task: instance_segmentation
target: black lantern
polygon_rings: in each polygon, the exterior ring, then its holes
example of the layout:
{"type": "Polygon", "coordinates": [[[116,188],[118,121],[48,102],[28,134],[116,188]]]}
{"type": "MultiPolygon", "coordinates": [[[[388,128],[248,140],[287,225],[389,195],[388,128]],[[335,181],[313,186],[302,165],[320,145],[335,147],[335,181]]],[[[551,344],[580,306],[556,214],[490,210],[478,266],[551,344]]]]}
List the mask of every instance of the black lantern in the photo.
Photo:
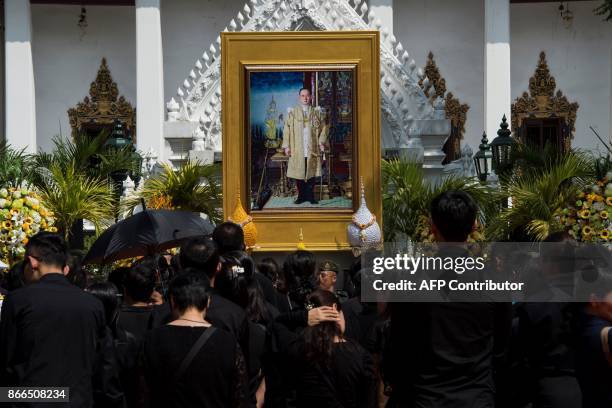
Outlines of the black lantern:
{"type": "MultiPolygon", "coordinates": [[[[114,123],[113,129],[104,146],[105,150],[110,153],[131,147],[133,149],[132,141],[125,128],[123,123],[117,119],[114,123]]],[[[112,172],[109,175],[113,182],[114,189],[117,195],[120,196],[123,189],[123,183],[127,178],[131,169],[119,169],[112,172]]]]}
{"type": "Polygon", "coordinates": [[[487,178],[492,172],[492,160],[493,158],[490,145],[488,144],[488,140],[485,132],[483,132],[481,143],[479,146],[479,151],[475,154],[474,159],[476,169],[478,177],[481,182],[486,182],[487,178]]]}
{"type": "Polygon", "coordinates": [[[121,149],[132,144],[131,138],[128,134],[122,122],[117,119],[114,124],[113,129],[110,135],[105,144],[105,149],[121,149]]]}
{"type": "Polygon", "coordinates": [[[490,145],[492,153],[493,163],[493,169],[499,174],[511,167],[512,155],[516,145],[516,141],[511,136],[511,130],[507,129],[509,127],[505,114],[500,125],[500,128],[497,132],[498,137],[493,140],[490,145]]]}

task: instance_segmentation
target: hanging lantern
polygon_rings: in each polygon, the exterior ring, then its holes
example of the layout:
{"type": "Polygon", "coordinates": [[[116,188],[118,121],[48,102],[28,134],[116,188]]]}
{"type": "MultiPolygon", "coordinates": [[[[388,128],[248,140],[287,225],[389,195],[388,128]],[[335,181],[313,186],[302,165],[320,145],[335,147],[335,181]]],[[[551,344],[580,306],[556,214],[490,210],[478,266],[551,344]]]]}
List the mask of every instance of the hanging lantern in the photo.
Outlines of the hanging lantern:
{"type": "Polygon", "coordinates": [[[493,169],[498,174],[508,169],[512,165],[513,151],[516,147],[516,141],[511,137],[511,133],[505,114],[500,125],[500,129],[497,132],[498,137],[493,140],[490,145],[493,159],[493,169]]]}
{"type": "Polygon", "coordinates": [[[490,145],[488,144],[488,140],[485,132],[483,132],[481,143],[479,146],[479,150],[474,157],[475,165],[478,177],[481,182],[486,182],[487,178],[492,172],[492,166],[493,158],[490,145]]]}

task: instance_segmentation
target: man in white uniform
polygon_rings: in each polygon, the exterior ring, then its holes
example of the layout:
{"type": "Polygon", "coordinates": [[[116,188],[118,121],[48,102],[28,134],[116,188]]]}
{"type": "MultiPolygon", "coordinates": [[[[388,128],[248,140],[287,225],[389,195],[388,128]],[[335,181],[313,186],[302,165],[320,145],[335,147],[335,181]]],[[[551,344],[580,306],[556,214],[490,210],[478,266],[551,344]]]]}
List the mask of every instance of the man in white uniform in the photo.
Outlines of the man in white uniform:
{"type": "Polygon", "coordinates": [[[312,108],[311,103],[312,98],[310,89],[302,88],[299,92],[299,105],[289,108],[287,118],[284,126],[282,147],[289,158],[287,173],[287,177],[295,179],[298,187],[298,196],[294,204],[300,204],[307,201],[313,204],[319,203],[314,196],[315,178],[321,176],[322,153],[324,152],[328,134],[328,127],[324,122],[321,107],[312,108]]]}

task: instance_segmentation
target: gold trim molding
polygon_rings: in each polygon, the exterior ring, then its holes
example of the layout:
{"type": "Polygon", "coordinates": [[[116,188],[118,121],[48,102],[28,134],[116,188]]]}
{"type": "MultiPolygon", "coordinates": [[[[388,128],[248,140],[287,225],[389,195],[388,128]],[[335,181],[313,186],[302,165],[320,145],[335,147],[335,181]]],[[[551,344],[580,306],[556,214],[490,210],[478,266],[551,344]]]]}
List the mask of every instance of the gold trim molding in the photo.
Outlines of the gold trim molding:
{"type": "Polygon", "coordinates": [[[556,83],[555,78],[551,76],[549,68],[547,64],[545,52],[542,51],[539,56],[538,64],[534,74],[529,80],[529,94],[525,91],[520,98],[517,98],[511,107],[511,113],[512,117],[511,121],[512,129],[515,135],[519,135],[523,120],[529,118],[563,118],[569,130],[569,136],[565,140],[566,145],[564,149],[569,150],[575,129],[575,123],[579,104],[575,102],[570,103],[561,90],[556,90],[556,83]]]}
{"type": "Polygon", "coordinates": [[[124,124],[131,135],[134,143],[136,142],[136,111],[128,101],[123,96],[119,96],[118,88],[112,77],[111,73],[107,65],[106,58],[103,58],[99,67],[95,81],[91,83],[89,93],[85,98],[74,107],[68,110],[69,121],[74,135],[88,125],[100,125],[105,126],[112,125],[115,120],[119,120],[124,124]]]}
{"type": "Polygon", "coordinates": [[[424,76],[418,83],[432,104],[439,97],[443,98],[445,102],[445,117],[450,120],[452,128],[456,129],[451,135],[447,143],[450,143],[450,151],[447,152],[447,162],[460,158],[460,142],[463,138],[465,131],[465,125],[467,118],[467,113],[470,108],[468,104],[462,104],[459,99],[454,97],[453,93],[449,92],[447,94],[446,80],[442,77],[435,61],[433,53],[430,50],[424,72],[424,76]],[[429,80],[425,86],[424,82],[425,77],[429,80]]]}

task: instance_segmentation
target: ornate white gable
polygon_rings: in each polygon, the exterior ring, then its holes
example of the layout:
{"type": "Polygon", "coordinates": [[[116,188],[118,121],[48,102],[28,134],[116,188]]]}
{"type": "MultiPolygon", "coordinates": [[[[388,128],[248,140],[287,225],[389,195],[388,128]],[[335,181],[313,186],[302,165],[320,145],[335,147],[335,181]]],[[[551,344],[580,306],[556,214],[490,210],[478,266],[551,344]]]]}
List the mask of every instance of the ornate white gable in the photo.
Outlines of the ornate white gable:
{"type": "MultiPolygon", "coordinates": [[[[390,129],[395,146],[384,146],[390,148],[402,145],[401,140],[421,133],[414,130],[422,120],[434,119],[434,109],[418,83],[424,74],[398,40],[387,30],[368,8],[366,0],[250,0],[223,31],[239,31],[362,30],[376,29],[381,31],[381,106],[383,117],[390,129]]],[[[179,126],[183,129],[193,129],[193,150],[200,150],[205,146],[221,152],[221,117],[220,48],[221,40],[219,36],[195,63],[188,76],[178,88],[176,97],[167,103],[168,122],[189,122],[198,124],[191,127],[179,126]]]]}

